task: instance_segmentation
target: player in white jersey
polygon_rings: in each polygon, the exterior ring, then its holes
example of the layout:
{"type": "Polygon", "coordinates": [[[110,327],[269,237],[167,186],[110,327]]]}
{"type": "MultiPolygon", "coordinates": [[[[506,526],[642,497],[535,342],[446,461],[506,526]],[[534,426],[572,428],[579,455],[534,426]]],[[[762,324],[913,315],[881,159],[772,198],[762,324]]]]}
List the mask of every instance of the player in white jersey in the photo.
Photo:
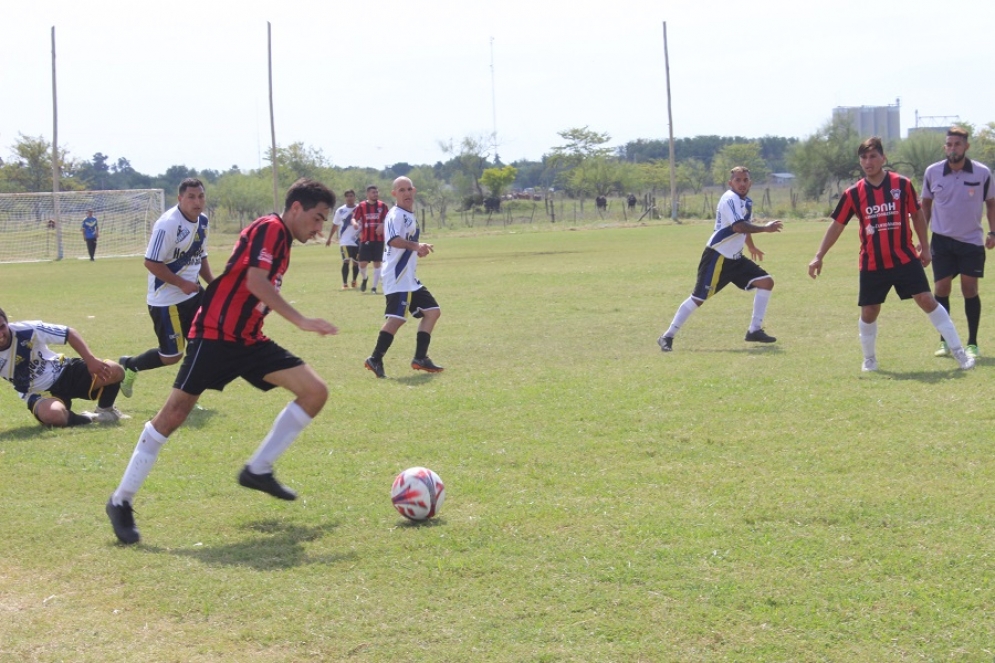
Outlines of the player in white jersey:
{"type": "Polygon", "coordinates": [[[759,225],[752,222],[752,201],[747,195],[752,184],[749,170],[743,166],[731,169],[730,188],[720,199],[717,206],[715,228],[707,243],[699,264],[697,281],[691,296],[681,304],[669,328],[658,339],[658,344],[663,352],[672,352],[674,336],[687,319],[709,298],[717,293],[730,282],[744,290],[755,289],[753,313],[745,338],[747,342],[773,343],[777,339],[765,333],[762,325],[774,282],[770,275],[750,259],[743,256],[743,247],[748,247],[753,257],[762,261],[763,254],[753,243],[750,234],[762,232],[780,232],[783,225],[781,221],[772,221],[759,225]]]}
{"type": "Polygon", "coordinates": [[[214,279],[207,257],[208,218],[203,214],[206,204],[204,184],[196,178],[186,178],[180,185],[178,191],[178,204],[164,213],[154,224],[144,263],[149,273],[148,280],[147,305],[159,345],[139,355],[120,358],[125,374],[121,389],[123,396],[131,397],[138,372],[177,363],[182,358],[192,320],[199,307],[203,289],[200,284],[200,278],[209,283],[214,279]]]}
{"type": "Polygon", "coordinates": [[[352,268],[352,278],[351,287],[356,289],[359,270],[358,254],[359,226],[352,220],[356,208],[355,191],[351,189],[344,192],[346,203],[335,211],[332,220],[332,229],[326,242],[326,246],[330,245],[337,232],[339,236],[340,253],[342,258],[342,290],[350,288],[348,279],[350,264],[352,268]]]}
{"type": "Polygon", "coordinates": [[[44,425],[59,427],[87,424],[92,421],[113,422],[126,417],[114,405],[124,373],[122,367],[113,361],[103,361],[94,356],[80,334],[70,327],[37,321],[8,322],[7,314],[0,308],[0,378],[10,382],[38,421],[44,425]],[[71,408],[73,398],[97,400],[96,412],[74,413],[71,408]],[[67,358],[50,350],[48,344],[69,345],[80,358],[67,358]]]}
{"type": "Polygon", "coordinates": [[[434,245],[419,242],[420,231],[413,210],[416,189],[408,177],[399,177],[393,182],[392,193],[397,203],[387,214],[384,225],[384,248],[381,275],[386,302],[385,319],[372,355],[365,360],[365,367],[379,378],[385,378],[383,358],[393,341],[396,333],[405,322],[407,313],[420,320],[417,333],[415,354],[410,366],[414,369],[435,373],[444,370],[442,366],[437,366],[427,355],[433,329],[441,314],[441,309],[432,295],[416,277],[417,260],[434,251],[434,245]]]}

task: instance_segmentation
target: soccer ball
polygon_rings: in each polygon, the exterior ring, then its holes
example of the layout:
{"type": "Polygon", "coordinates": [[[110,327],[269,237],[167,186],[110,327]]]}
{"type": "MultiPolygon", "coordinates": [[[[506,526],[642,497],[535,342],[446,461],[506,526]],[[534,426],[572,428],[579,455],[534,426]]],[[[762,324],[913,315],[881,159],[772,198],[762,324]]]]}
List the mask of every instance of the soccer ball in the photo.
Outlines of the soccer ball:
{"type": "Polygon", "coordinates": [[[395,478],[391,490],[392,501],[395,508],[401,515],[413,521],[421,521],[434,517],[441,509],[445,496],[445,487],[440,477],[432,470],[422,467],[413,467],[403,471],[395,478]]]}

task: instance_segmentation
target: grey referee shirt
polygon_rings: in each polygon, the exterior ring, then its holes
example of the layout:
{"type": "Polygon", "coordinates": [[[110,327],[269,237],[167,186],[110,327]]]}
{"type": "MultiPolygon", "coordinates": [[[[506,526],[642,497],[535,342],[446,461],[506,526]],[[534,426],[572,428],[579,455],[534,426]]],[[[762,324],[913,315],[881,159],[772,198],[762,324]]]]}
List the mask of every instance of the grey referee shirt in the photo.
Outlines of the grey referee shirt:
{"type": "Polygon", "coordinates": [[[927,168],[924,175],[922,199],[933,199],[930,224],[934,233],[975,245],[984,245],[985,235],[981,222],[985,209],[985,201],[995,197],[995,188],[992,184],[992,174],[986,165],[966,158],[960,171],[952,170],[947,160],[934,163],[927,168]]]}

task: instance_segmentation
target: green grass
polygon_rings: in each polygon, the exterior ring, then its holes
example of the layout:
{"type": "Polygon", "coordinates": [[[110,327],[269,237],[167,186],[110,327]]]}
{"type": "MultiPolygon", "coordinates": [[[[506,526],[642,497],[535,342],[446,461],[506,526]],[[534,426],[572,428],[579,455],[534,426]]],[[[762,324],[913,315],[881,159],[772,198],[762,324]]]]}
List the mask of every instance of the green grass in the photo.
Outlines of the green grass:
{"type": "MultiPolygon", "coordinates": [[[[102,508],[121,476],[143,423],[165,400],[175,369],[142,374],[133,399],[118,402],[134,418],[119,425],[52,431],[36,426],[9,386],[0,395],[0,661],[952,661],[990,661],[995,655],[993,392],[993,359],[984,356],[974,372],[956,371],[953,360],[932,358],[938,337],[916,305],[890,297],[880,318],[879,374],[861,375],[856,303],[856,234],[848,229],[815,282],[805,272],[826,224],[790,222],[782,234],[757,237],[776,284],[765,327],[779,342],[762,348],[743,343],[753,297],[730,288],[696,312],[665,356],[654,343],[690,290],[709,223],[543,232],[518,225],[473,236],[431,230],[438,252],[421,262],[418,273],[444,307],[430,355],[448,370],[440,375],[416,374],[406,366],[414,346],[414,325],[403,327],[385,362],[389,380],[376,380],[363,366],[381,322],[382,298],[339,291],[337,251],[320,246],[297,247],[282,292],[304,312],[329,318],[342,328],[337,337],[317,338],[270,315],[267,334],[308,361],[330,384],[333,398],[278,464],[278,476],[302,494],[297,502],[285,503],[239,488],[233,479],[288,398],[281,390],[263,394],[242,383],[205,395],[189,423],[171,438],[136,503],[143,544],[128,548],[116,545],[102,508]],[[404,523],[388,502],[394,474],[412,464],[432,467],[447,484],[447,500],[439,519],[421,527],[404,523]]],[[[15,319],[43,319],[77,327],[98,355],[111,357],[145,350],[152,342],[141,259],[0,266],[0,304],[15,319]]],[[[995,353],[995,323],[985,314],[980,349],[995,353]]],[[[219,269],[230,243],[215,241],[212,256],[219,269]]],[[[964,330],[962,299],[953,297],[954,321],[964,330]]]]}

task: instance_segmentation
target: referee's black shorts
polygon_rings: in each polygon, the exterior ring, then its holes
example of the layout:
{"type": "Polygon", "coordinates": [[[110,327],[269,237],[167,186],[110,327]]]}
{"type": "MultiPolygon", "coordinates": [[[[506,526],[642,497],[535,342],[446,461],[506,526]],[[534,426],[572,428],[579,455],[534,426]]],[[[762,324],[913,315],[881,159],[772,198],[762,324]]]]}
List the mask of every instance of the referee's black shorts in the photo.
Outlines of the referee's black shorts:
{"type": "Polygon", "coordinates": [[[964,242],[942,235],[933,233],[930,244],[932,255],[933,282],[962,275],[983,279],[986,256],[986,250],[984,246],[964,242]]]}

